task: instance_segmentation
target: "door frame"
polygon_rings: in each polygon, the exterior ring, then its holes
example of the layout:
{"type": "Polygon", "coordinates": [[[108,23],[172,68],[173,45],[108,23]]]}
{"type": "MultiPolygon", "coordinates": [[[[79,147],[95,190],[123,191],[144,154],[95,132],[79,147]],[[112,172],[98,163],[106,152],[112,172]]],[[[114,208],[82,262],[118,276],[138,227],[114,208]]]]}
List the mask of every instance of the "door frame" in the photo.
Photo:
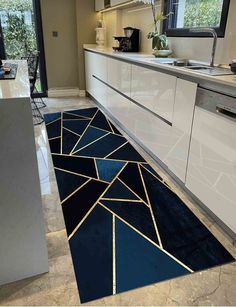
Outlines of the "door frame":
{"type": "MultiPolygon", "coordinates": [[[[42,92],[33,94],[35,98],[40,97],[47,97],[48,86],[47,81],[47,76],[45,58],[45,52],[43,34],[43,32],[41,10],[40,0],[32,0],[32,3],[35,21],[35,28],[36,36],[37,48],[40,52],[39,53],[39,59],[40,57],[39,63],[40,79],[42,88],[42,92]]],[[[0,59],[6,59],[6,56],[4,44],[4,37],[3,35],[1,21],[0,22],[0,59]]]]}
{"type": "Polygon", "coordinates": [[[0,20],[0,57],[1,61],[3,58],[4,60],[6,56],[5,54],[4,39],[2,29],[1,18],[0,20]]]}
{"type": "Polygon", "coordinates": [[[44,44],[43,31],[42,22],[41,7],[40,0],[32,0],[35,17],[36,37],[38,48],[40,52],[39,56],[40,58],[39,64],[40,72],[40,78],[42,87],[42,91],[43,92],[34,94],[35,97],[47,97],[48,86],[47,79],[47,75],[45,57],[45,51],[44,44]]]}

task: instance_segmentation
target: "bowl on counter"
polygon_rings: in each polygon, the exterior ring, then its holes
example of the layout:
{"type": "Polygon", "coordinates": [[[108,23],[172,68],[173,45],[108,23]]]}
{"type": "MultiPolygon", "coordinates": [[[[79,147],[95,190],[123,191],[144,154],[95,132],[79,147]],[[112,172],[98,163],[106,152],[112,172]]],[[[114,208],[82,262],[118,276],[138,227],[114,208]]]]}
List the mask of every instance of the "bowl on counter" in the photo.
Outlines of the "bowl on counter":
{"type": "Polygon", "coordinates": [[[152,54],[156,57],[166,57],[170,56],[173,52],[172,50],[162,50],[154,49],[152,54]]]}

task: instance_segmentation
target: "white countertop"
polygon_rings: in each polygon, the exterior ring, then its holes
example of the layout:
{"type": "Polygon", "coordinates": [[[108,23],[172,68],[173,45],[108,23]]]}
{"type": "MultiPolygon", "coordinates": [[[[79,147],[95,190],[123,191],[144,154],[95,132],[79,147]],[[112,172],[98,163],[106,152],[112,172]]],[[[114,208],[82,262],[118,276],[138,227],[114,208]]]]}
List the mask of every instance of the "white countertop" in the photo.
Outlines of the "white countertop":
{"type": "Polygon", "coordinates": [[[184,76],[193,78],[200,83],[201,82],[209,82],[214,83],[215,86],[225,86],[230,87],[231,93],[235,91],[235,97],[236,95],[236,74],[234,75],[215,76],[207,75],[181,67],[158,63],[153,62],[154,56],[149,54],[141,53],[127,53],[117,52],[113,51],[113,49],[105,47],[101,47],[96,45],[91,45],[85,44],[84,49],[102,54],[111,56],[116,58],[121,59],[127,60],[134,63],[137,63],[158,68],[163,71],[164,69],[167,72],[178,74],[180,77],[184,76]]]}
{"type": "Polygon", "coordinates": [[[7,80],[0,80],[0,101],[1,103],[1,99],[20,98],[30,97],[30,90],[28,73],[28,69],[27,62],[24,60],[7,60],[2,62],[5,63],[17,64],[18,66],[16,77],[15,79],[7,80]]]}

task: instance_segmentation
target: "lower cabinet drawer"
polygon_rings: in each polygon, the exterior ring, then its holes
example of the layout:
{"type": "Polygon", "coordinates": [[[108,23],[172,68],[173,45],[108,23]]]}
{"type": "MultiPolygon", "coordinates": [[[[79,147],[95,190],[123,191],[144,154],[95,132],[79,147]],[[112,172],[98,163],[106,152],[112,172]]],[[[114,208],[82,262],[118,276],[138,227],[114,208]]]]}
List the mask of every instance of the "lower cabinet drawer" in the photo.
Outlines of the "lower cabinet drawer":
{"type": "Polygon", "coordinates": [[[164,161],[168,154],[174,143],[175,139],[172,134],[172,127],[151,113],[147,111],[133,103],[131,105],[130,112],[132,115],[132,119],[133,123],[132,127],[132,132],[138,140],[142,143],[156,156],[161,160],[164,161]]]}
{"type": "Polygon", "coordinates": [[[122,125],[136,137],[138,141],[139,141],[157,156],[160,160],[164,161],[176,140],[172,133],[172,127],[161,120],[154,115],[127,99],[112,89],[108,88],[107,108],[114,117],[121,122],[122,125]]]}
{"type": "Polygon", "coordinates": [[[105,84],[93,77],[92,76],[93,80],[92,83],[92,87],[90,91],[90,94],[101,104],[105,107],[107,107],[107,86],[105,84]]]}
{"type": "Polygon", "coordinates": [[[133,122],[131,112],[131,101],[118,93],[110,88],[108,86],[107,88],[107,108],[114,117],[121,122],[121,124],[125,126],[128,130],[132,131],[133,122]]]}

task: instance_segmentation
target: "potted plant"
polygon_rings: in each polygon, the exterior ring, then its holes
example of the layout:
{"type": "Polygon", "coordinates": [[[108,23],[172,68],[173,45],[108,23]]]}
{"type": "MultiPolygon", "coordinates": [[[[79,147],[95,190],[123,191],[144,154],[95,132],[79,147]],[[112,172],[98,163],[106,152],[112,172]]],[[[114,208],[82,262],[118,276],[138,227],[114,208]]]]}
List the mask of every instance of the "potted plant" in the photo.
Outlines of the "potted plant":
{"type": "Polygon", "coordinates": [[[139,0],[135,2],[141,2],[145,4],[150,4],[152,12],[153,18],[154,31],[149,32],[147,36],[148,39],[152,39],[152,45],[153,55],[157,57],[166,57],[172,54],[172,51],[169,49],[167,36],[164,34],[160,34],[158,30],[158,24],[162,22],[169,17],[172,13],[173,12],[171,12],[166,15],[163,14],[163,12],[158,12],[156,4],[157,4],[157,0],[139,0]]]}

